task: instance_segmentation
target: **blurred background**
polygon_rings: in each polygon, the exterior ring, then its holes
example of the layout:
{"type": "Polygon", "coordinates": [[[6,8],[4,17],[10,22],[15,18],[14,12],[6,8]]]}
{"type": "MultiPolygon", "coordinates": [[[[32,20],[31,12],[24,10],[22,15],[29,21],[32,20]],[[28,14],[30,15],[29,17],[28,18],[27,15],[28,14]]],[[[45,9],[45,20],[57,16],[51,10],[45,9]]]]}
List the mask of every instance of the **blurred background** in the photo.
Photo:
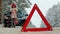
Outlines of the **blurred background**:
{"type": "MultiPolygon", "coordinates": [[[[4,25],[4,16],[3,18],[4,14],[7,14],[7,16],[10,16],[11,6],[12,3],[14,2],[15,3],[17,7],[16,7],[18,11],[17,10],[17,15],[18,19],[17,17],[18,21],[18,24],[15,26],[23,26],[23,25],[25,22],[33,7],[35,3],[36,3],[39,8],[42,12],[48,21],[51,26],[54,27],[60,27],[60,17],[59,19],[60,15],[59,16],[60,12],[60,0],[39,0],[41,1],[35,0],[0,0],[0,27],[3,23],[4,25]]],[[[46,27],[46,26],[37,12],[35,11],[32,17],[28,26],[29,27],[38,27],[38,28],[42,27],[46,27]]]]}

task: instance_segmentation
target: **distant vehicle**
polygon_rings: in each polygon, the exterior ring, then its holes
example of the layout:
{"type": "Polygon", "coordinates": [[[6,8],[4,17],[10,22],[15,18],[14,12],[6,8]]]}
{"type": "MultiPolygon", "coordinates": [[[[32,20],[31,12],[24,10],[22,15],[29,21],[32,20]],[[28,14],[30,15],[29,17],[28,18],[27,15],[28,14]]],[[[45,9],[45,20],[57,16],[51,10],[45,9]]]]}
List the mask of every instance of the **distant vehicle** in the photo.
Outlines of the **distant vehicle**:
{"type": "Polygon", "coordinates": [[[18,23],[17,26],[23,26],[25,22],[28,15],[25,11],[19,10],[18,9],[17,15],[18,19],[18,23]]]}

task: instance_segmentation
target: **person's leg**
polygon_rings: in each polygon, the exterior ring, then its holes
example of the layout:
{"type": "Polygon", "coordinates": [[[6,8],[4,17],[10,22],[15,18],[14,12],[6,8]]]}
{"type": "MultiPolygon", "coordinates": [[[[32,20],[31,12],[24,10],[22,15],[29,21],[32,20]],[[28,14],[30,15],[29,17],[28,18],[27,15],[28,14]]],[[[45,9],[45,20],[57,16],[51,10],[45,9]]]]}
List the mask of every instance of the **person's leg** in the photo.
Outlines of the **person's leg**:
{"type": "Polygon", "coordinates": [[[14,28],[16,25],[16,18],[13,18],[14,24],[14,28]]]}
{"type": "Polygon", "coordinates": [[[11,21],[11,26],[14,27],[15,27],[14,22],[14,18],[12,18],[11,21]]]}

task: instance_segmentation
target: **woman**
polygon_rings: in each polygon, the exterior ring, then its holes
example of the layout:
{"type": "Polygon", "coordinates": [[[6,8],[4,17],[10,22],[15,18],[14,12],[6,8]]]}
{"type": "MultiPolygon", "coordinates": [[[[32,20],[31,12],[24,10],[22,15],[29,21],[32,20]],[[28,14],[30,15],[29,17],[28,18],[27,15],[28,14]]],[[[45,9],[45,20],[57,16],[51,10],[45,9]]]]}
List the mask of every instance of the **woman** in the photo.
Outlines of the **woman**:
{"type": "Polygon", "coordinates": [[[11,5],[11,16],[13,23],[12,21],[12,26],[15,27],[15,26],[18,22],[17,17],[17,10],[16,5],[17,4],[13,3],[11,5]]]}

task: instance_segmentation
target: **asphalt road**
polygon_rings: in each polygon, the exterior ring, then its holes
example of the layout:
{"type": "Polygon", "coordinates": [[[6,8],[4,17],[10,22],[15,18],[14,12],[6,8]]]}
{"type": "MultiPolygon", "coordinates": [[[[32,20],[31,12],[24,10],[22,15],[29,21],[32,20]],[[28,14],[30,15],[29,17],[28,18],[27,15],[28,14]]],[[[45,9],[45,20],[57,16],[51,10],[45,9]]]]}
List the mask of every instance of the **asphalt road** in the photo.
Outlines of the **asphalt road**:
{"type": "Polygon", "coordinates": [[[46,31],[34,32],[21,32],[21,28],[23,27],[17,26],[15,27],[17,28],[7,28],[3,27],[3,24],[0,24],[0,34],[60,34],[60,28],[53,28],[53,31],[46,31]]]}

